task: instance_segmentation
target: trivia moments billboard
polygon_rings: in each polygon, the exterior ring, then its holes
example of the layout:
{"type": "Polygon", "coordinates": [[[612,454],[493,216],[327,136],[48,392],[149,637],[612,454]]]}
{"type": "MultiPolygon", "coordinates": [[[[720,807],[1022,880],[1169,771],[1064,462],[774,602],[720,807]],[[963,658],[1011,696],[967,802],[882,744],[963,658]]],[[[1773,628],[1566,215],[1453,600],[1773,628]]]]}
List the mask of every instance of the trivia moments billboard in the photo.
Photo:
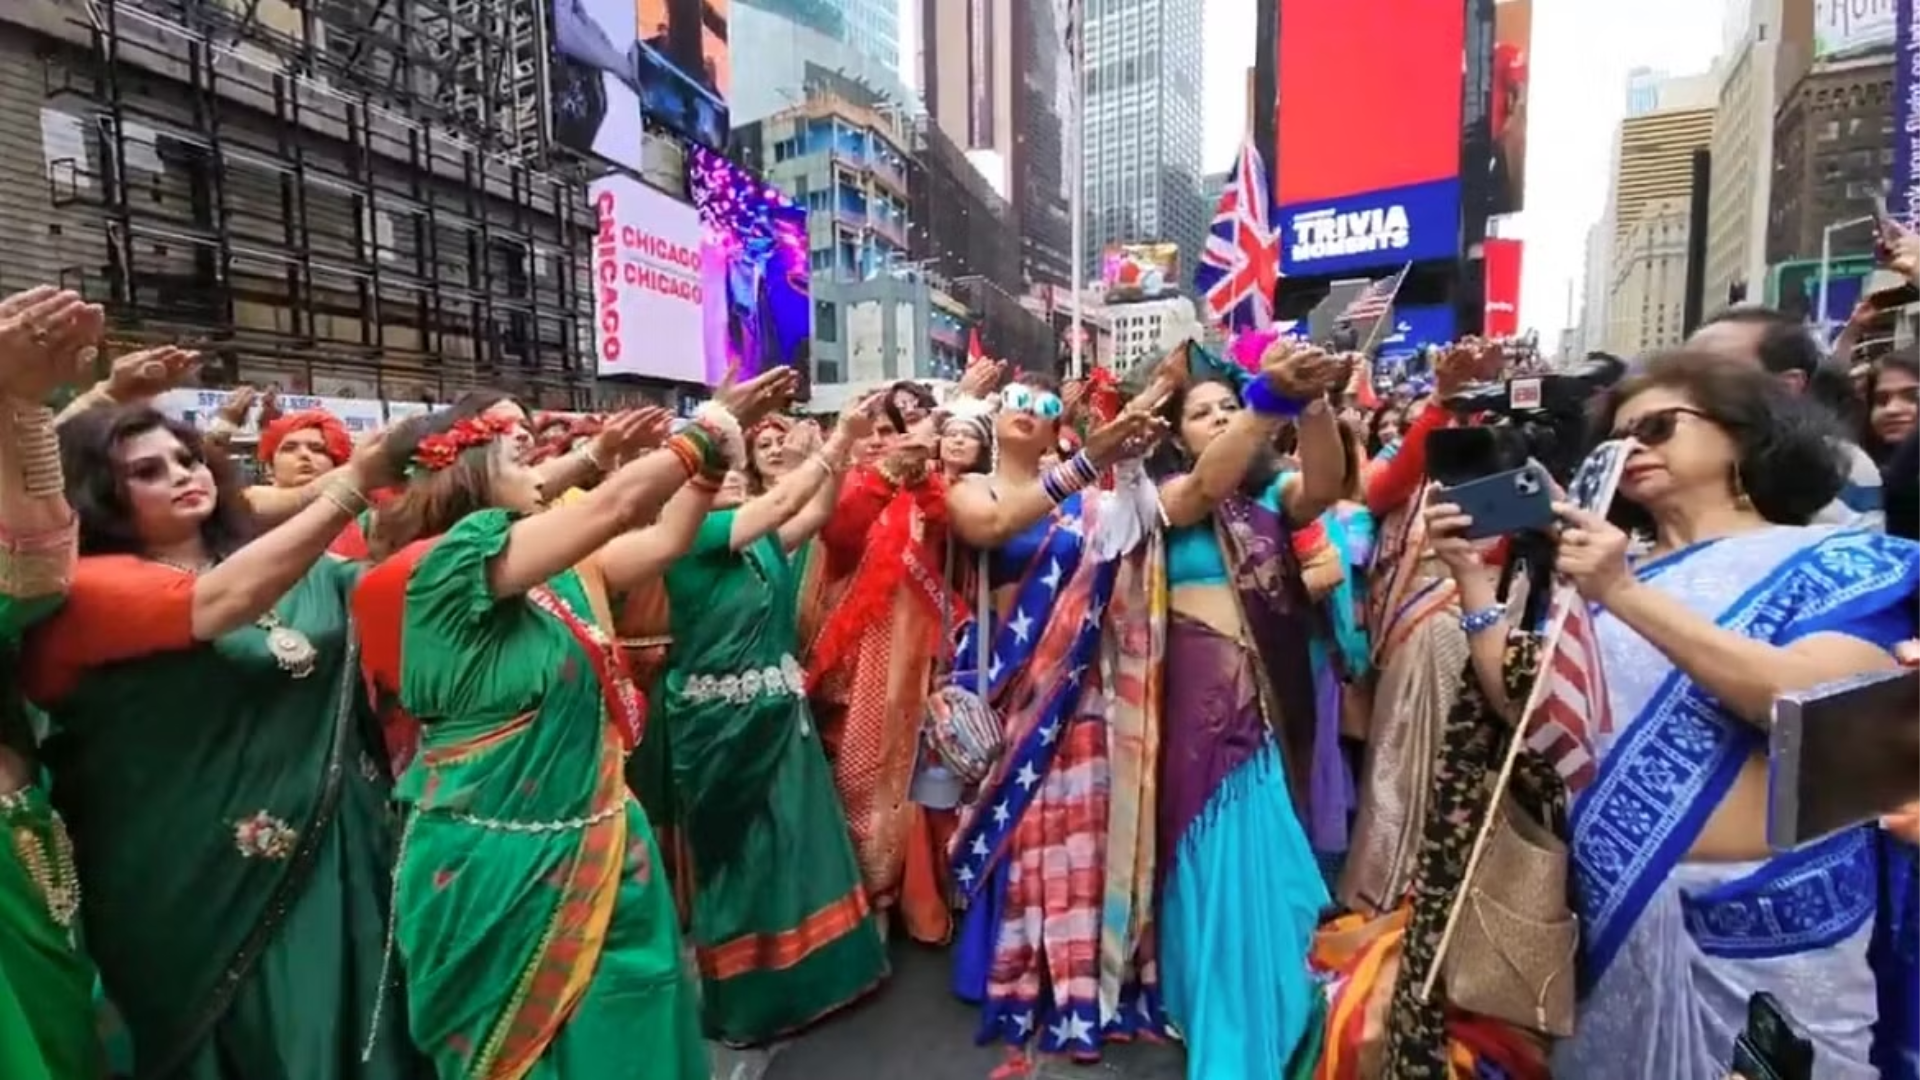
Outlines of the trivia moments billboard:
{"type": "Polygon", "coordinates": [[[1460,0],[1273,0],[1273,143],[1269,158],[1282,273],[1291,276],[1353,276],[1385,272],[1409,261],[1456,258],[1460,248],[1463,67],[1469,3],[1460,0]]]}

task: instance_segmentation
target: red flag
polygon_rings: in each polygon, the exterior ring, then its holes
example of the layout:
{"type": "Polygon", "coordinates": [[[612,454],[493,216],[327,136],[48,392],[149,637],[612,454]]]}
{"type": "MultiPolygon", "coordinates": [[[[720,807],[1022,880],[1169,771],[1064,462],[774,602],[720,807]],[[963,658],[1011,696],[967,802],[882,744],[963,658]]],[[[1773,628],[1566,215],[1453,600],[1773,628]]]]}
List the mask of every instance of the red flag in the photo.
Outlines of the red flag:
{"type": "Polygon", "coordinates": [[[987,358],[987,354],[982,346],[978,328],[970,328],[968,343],[968,363],[970,364],[987,358]]]}

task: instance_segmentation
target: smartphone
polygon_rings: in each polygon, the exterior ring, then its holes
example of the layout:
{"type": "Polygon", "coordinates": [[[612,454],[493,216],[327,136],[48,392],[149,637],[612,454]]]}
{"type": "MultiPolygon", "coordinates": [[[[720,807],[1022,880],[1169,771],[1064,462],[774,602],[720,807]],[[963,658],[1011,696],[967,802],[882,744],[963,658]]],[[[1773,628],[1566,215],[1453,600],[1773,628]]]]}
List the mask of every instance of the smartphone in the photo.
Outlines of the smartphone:
{"type": "Polygon", "coordinates": [[[1889,261],[1891,257],[1890,241],[1903,231],[1901,227],[1891,215],[1882,194],[1875,193],[1872,199],[1872,211],[1875,227],[1874,249],[1876,262],[1883,264],[1889,261]]]}
{"type": "Polygon", "coordinates": [[[1747,1080],[1812,1080],[1814,1053],[1811,1041],[1799,1031],[1776,998],[1764,991],[1756,993],[1749,999],[1747,1022],[1742,1032],[1736,1036],[1731,1070],[1747,1080]]]}
{"type": "Polygon", "coordinates": [[[1511,535],[1528,531],[1547,531],[1556,518],[1552,507],[1551,480],[1545,469],[1536,463],[1530,464],[1441,489],[1435,496],[1436,501],[1455,504],[1473,520],[1462,535],[1474,540],[1511,535]]]}
{"type": "Polygon", "coordinates": [[[1824,684],[1813,689],[1779,696],[1773,703],[1769,739],[1768,843],[1776,850],[1787,850],[1851,826],[1872,821],[1920,799],[1920,668],[1869,673],[1824,684]]]}

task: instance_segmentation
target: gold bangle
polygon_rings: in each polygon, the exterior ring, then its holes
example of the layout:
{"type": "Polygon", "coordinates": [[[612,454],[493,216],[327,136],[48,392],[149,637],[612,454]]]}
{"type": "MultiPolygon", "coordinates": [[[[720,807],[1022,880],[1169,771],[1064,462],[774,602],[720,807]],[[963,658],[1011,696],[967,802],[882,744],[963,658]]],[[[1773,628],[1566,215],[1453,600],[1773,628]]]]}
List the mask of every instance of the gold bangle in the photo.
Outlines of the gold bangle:
{"type": "Polygon", "coordinates": [[[320,490],[320,497],[331,503],[351,517],[356,517],[367,510],[370,504],[365,495],[347,481],[335,479],[323,483],[320,490]]]}
{"type": "Polygon", "coordinates": [[[64,493],[64,481],[54,415],[50,408],[36,405],[16,405],[13,409],[14,443],[19,455],[23,485],[29,497],[42,498],[58,496],[64,493]]]}

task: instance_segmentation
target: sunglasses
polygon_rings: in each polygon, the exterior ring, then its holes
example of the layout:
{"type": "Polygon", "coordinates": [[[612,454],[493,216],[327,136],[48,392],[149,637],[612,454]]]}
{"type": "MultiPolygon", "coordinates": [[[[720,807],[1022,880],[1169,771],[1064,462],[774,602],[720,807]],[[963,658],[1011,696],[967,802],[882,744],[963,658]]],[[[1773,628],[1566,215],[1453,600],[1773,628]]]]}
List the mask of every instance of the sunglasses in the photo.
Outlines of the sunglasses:
{"type": "Polygon", "coordinates": [[[1049,391],[1038,391],[1023,384],[1013,384],[1001,392],[1001,407],[1012,411],[1024,412],[1040,419],[1051,421],[1058,420],[1064,412],[1064,406],[1060,397],[1049,391]]]}
{"type": "Polygon", "coordinates": [[[1677,431],[1679,419],[1682,415],[1711,420],[1704,412],[1690,407],[1676,406],[1643,414],[1627,424],[1613,430],[1609,438],[1617,440],[1630,438],[1647,447],[1657,447],[1669,441],[1677,431]]]}

